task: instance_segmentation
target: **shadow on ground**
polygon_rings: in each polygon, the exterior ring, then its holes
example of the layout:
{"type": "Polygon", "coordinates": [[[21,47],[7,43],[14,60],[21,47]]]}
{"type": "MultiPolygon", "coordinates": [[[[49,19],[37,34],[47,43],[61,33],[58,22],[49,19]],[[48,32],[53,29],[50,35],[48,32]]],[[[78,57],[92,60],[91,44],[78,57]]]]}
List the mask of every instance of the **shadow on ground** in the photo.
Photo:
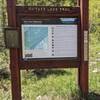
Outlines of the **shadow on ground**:
{"type": "Polygon", "coordinates": [[[100,100],[100,94],[92,92],[91,91],[88,95],[87,100],[100,100]]]}
{"type": "Polygon", "coordinates": [[[69,96],[72,98],[69,100],[100,100],[100,93],[90,92],[87,96],[83,96],[81,93],[80,95],[79,90],[77,90],[78,92],[76,94],[69,96]]]}
{"type": "Polygon", "coordinates": [[[50,75],[57,75],[55,76],[64,75],[72,75],[72,73],[68,71],[64,70],[62,70],[58,69],[60,70],[55,69],[57,70],[53,69],[48,69],[50,70],[46,69],[42,69],[44,70],[40,69],[38,70],[34,70],[31,72],[32,74],[37,76],[37,78],[45,78],[50,75]]]}

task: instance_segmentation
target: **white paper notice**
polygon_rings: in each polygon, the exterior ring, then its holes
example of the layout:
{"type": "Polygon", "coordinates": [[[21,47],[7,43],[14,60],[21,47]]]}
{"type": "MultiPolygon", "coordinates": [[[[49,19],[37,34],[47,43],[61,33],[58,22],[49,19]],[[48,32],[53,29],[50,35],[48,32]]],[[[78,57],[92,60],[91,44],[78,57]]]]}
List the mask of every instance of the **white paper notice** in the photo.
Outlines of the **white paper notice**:
{"type": "Polygon", "coordinates": [[[23,49],[22,49],[23,54],[23,58],[25,59],[32,58],[55,58],[72,57],[77,57],[77,25],[22,25],[22,43],[23,49]]]}
{"type": "Polygon", "coordinates": [[[54,40],[54,45],[55,49],[54,47],[54,53],[56,57],[63,57],[61,56],[66,57],[77,57],[77,26],[75,25],[63,25],[65,26],[61,25],[63,26],[55,26],[54,31],[55,35],[54,33],[54,38],[55,42],[54,40]]]}

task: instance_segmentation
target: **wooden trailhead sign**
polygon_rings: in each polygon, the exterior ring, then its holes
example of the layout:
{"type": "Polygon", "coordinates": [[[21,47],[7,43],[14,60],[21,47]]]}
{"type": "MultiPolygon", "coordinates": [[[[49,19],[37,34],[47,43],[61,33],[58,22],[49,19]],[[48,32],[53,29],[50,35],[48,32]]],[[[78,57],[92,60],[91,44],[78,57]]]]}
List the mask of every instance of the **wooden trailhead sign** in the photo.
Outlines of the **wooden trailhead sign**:
{"type": "Polygon", "coordinates": [[[77,5],[74,7],[66,7],[60,6],[62,7],[48,6],[17,6],[16,4],[16,0],[7,0],[8,25],[8,26],[5,30],[5,39],[6,47],[10,49],[10,65],[11,73],[12,93],[12,100],[21,100],[21,87],[20,74],[20,70],[27,69],[38,69],[49,68],[47,69],[56,68],[77,68],[78,70],[78,84],[82,94],[87,95],[88,93],[88,41],[88,37],[89,39],[88,32],[89,25],[88,20],[88,9],[89,1],[87,0],[77,0],[77,5]]]}

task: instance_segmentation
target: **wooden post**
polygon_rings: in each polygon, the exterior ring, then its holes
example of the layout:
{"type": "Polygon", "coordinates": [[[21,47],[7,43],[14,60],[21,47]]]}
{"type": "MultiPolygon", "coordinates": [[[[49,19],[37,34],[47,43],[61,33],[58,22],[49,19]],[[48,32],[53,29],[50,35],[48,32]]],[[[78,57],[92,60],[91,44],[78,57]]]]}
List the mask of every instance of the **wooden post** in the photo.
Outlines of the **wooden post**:
{"type": "MultiPolygon", "coordinates": [[[[20,75],[20,70],[18,64],[18,49],[14,48],[12,49],[10,49],[10,63],[11,75],[11,79],[12,93],[12,100],[21,100],[21,90],[20,75]]],[[[8,25],[9,27],[13,27],[16,28],[16,0],[7,0],[7,5],[8,19],[8,25]]]]}
{"type": "Polygon", "coordinates": [[[87,25],[89,25],[88,20],[89,22],[88,17],[89,19],[88,11],[89,1],[87,0],[80,0],[80,5],[81,19],[81,59],[79,71],[79,86],[81,91],[84,96],[87,96],[88,92],[88,56],[89,58],[88,47],[89,47],[88,44],[88,36],[89,38],[88,34],[89,36],[88,31],[89,26],[87,25]]]}

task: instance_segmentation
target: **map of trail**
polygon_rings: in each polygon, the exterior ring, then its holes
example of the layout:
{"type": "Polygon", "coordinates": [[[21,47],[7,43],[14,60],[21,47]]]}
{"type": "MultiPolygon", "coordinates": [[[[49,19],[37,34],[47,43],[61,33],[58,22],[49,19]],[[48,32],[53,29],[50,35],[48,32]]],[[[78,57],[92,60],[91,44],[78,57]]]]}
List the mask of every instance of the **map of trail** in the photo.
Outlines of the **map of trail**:
{"type": "Polygon", "coordinates": [[[37,27],[33,26],[35,27],[31,26],[30,27],[24,26],[24,41],[25,41],[24,45],[26,50],[34,50],[32,49],[36,50],[34,49],[40,49],[47,50],[48,48],[48,27],[37,27]]]}

